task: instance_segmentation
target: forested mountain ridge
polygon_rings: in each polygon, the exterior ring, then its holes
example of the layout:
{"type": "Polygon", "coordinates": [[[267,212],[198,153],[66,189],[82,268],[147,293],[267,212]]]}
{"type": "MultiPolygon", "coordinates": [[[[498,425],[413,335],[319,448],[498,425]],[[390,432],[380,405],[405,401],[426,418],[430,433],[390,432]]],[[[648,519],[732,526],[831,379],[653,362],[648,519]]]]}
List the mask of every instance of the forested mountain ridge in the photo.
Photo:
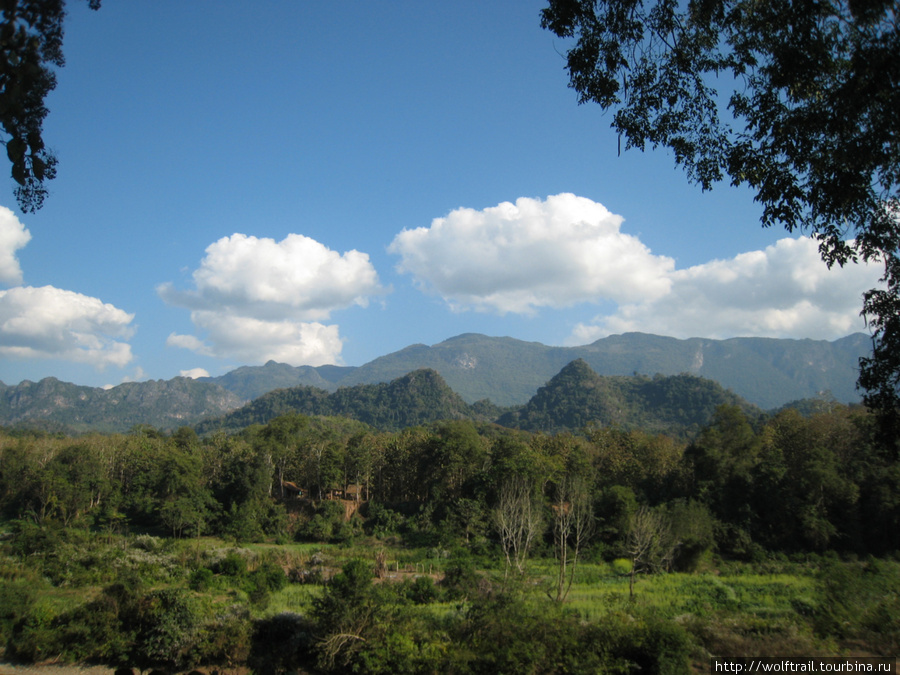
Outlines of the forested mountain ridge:
{"type": "Polygon", "coordinates": [[[418,369],[429,368],[439,372],[450,387],[469,403],[487,399],[500,406],[522,405],[569,362],[581,358],[599,375],[674,375],[688,373],[716,381],[762,409],[777,408],[789,402],[829,392],[840,402],[851,403],[861,400],[856,387],[859,357],[871,355],[870,337],[860,333],[833,341],[759,338],[738,338],[718,340],[700,338],[680,339],[637,333],[610,336],[580,347],[555,347],[503,337],[492,337],[472,333],[457,336],[431,346],[417,344],[378,358],[359,367],[293,367],[272,362],[258,368],[243,368],[210,380],[248,399],[275,388],[309,385],[332,391],[341,386],[387,382],[418,369]]]}
{"type": "Polygon", "coordinates": [[[428,369],[414,371],[388,383],[366,384],[340,388],[332,393],[314,387],[304,386],[274,390],[217,420],[208,420],[196,426],[200,434],[216,430],[236,431],[252,424],[263,424],[276,417],[292,412],[313,416],[346,417],[362,422],[380,430],[391,431],[440,420],[461,419],[474,419],[479,416],[462,398],[451,389],[436,371],[428,369]]]}
{"type": "Polygon", "coordinates": [[[567,365],[555,376],[521,409],[504,414],[497,420],[500,425],[530,431],[554,432],[579,429],[591,423],[629,428],[638,428],[648,433],[690,434],[697,431],[711,419],[716,409],[722,405],[735,405],[751,416],[757,416],[763,412],[713,381],[686,374],[650,378],[642,376],[598,376],[583,359],[576,359],[567,365]]]}
{"type": "Polygon", "coordinates": [[[348,417],[382,431],[393,431],[445,420],[466,419],[478,422],[493,422],[506,427],[545,432],[578,431],[590,423],[678,436],[691,436],[711,419],[717,407],[724,404],[737,406],[753,416],[763,412],[714,382],[690,375],[646,377],[642,376],[599,376],[583,360],[577,359],[565,367],[521,409],[501,409],[483,401],[470,406],[450,388],[439,373],[430,369],[419,370],[387,383],[343,387],[332,393],[306,386],[278,390],[269,393],[218,419],[209,419],[195,426],[199,434],[220,430],[234,432],[254,424],[265,424],[276,417],[297,412],[309,416],[348,417]]]}
{"type": "Polygon", "coordinates": [[[138,424],[144,424],[164,429],[193,424],[206,417],[222,415],[243,403],[238,396],[216,384],[179,377],[169,380],[156,380],[126,383],[107,389],[81,386],[51,378],[46,378],[37,383],[26,381],[11,387],[0,382],[0,425],[33,425],[72,432],[92,431],[111,432],[126,430],[138,424]]]}

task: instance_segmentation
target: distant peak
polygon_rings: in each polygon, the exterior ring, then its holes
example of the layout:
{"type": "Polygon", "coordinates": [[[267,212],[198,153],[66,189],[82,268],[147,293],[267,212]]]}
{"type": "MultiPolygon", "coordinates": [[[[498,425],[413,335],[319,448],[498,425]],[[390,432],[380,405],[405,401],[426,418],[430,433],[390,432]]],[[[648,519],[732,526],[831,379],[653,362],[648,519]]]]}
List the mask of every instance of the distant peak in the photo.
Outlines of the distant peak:
{"type": "Polygon", "coordinates": [[[588,372],[595,374],[593,370],[587,362],[582,358],[576,358],[567,364],[560,372],[560,374],[570,372],[588,372]]]}

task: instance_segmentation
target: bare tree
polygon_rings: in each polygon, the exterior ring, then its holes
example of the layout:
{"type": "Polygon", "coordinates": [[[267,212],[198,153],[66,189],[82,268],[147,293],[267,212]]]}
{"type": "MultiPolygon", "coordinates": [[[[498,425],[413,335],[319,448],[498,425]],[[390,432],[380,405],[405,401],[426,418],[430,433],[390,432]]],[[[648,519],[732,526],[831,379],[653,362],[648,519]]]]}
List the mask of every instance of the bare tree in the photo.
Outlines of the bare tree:
{"type": "Polygon", "coordinates": [[[514,563],[520,574],[524,572],[524,568],[530,546],[540,530],[542,522],[539,503],[536,498],[533,483],[522,476],[515,476],[505,481],[501,487],[498,505],[493,514],[495,527],[499,535],[507,563],[506,574],[514,563]]]}
{"type": "Polygon", "coordinates": [[[553,525],[554,541],[559,565],[557,581],[556,602],[565,602],[573,582],[579,554],[594,532],[594,516],[591,508],[589,491],[584,481],[573,476],[564,476],[556,486],[556,498],[553,507],[553,525]]]}
{"type": "Polygon", "coordinates": [[[678,545],[667,519],[662,513],[643,506],[630,517],[626,548],[632,563],[629,587],[629,596],[633,599],[635,574],[642,572],[647,573],[668,570],[678,545]]]}

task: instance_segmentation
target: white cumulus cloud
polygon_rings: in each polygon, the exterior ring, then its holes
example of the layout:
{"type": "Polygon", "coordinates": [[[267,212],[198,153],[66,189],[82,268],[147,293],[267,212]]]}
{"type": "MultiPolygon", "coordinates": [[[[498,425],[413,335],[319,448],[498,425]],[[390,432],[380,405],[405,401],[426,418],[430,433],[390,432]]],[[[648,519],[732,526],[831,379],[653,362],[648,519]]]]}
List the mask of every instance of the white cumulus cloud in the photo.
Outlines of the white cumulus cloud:
{"type": "Polygon", "coordinates": [[[353,306],[366,307],[371,298],[386,293],[367,254],[354,250],[341,254],[306,236],[292,233],[280,242],[237,233],[209,245],[199,268],[192,274],[196,289],[181,291],[168,284],[159,285],[158,292],[167,303],[191,309],[191,320],[204,337],[171,334],[166,343],[208,356],[237,358],[250,364],[272,360],[296,364],[320,365],[339,361],[342,344],[337,326],[321,324],[335,311],[353,306]]]}
{"type": "Polygon", "coordinates": [[[634,331],[647,332],[680,337],[726,338],[740,336],[755,336],[834,339],[865,328],[860,314],[863,292],[877,286],[883,270],[879,264],[850,264],[829,269],[820,258],[817,242],[809,238],[784,238],[764,250],[744,253],[727,260],[716,260],[672,273],[670,291],[664,295],[621,304],[613,315],[596,317],[592,323],[577,325],[569,342],[583,344],[613,334],[634,331]]]}
{"type": "Polygon", "coordinates": [[[525,198],[480,210],[461,208],[433,221],[430,226],[401,231],[387,250],[400,256],[398,271],[411,274],[420,288],[439,294],[453,309],[532,314],[540,307],[562,307],[584,302],[609,299],[621,303],[664,296],[669,290],[674,263],[671,258],[655,255],[637,238],[619,231],[624,218],[608,211],[602,204],[571,194],[558,194],[544,200],[525,198]]]}
{"type": "Polygon", "coordinates": [[[130,324],[135,316],[98,299],[51,286],[37,287],[16,287],[0,292],[0,356],[17,359],[54,358],[89,364],[101,369],[109,365],[122,367],[134,359],[128,341],[134,331],[130,324]]]}
{"type": "Polygon", "coordinates": [[[196,379],[210,376],[208,371],[202,368],[194,368],[187,370],[181,370],[179,373],[180,376],[192,379],[196,379]]]}
{"type": "Polygon", "coordinates": [[[22,283],[23,274],[15,253],[22,248],[31,240],[31,235],[10,209],[0,206],[0,283],[11,285],[22,283]]]}

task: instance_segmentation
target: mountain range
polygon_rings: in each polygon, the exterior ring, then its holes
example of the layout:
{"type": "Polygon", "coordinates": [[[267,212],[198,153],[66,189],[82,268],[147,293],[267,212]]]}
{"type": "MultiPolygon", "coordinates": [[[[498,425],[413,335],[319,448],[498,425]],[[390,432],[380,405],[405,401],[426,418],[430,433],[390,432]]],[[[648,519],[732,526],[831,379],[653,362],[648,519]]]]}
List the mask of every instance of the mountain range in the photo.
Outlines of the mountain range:
{"type": "Polygon", "coordinates": [[[302,386],[275,390],[222,417],[202,422],[195,428],[200,435],[220,430],[233,432],[254,424],[264,424],[276,417],[292,412],[308,415],[351,418],[382,431],[392,431],[442,420],[466,419],[478,422],[492,422],[511,428],[544,432],[577,431],[590,423],[682,437],[691,436],[710,420],[717,407],[724,404],[737,405],[752,415],[761,414],[761,410],[710,380],[691,375],[661,376],[599,376],[581,358],[567,365],[534,395],[526,405],[504,410],[483,400],[470,405],[451,389],[441,375],[432,369],[416,370],[388,383],[362,384],[341,388],[331,394],[316,387],[302,386]]]}
{"type": "MultiPolygon", "coordinates": [[[[222,416],[274,390],[300,387],[313,388],[320,393],[306,392],[307,399],[321,398],[355,386],[391,383],[416,370],[433,370],[467,406],[480,401],[482,419],[491,416],[497,407],[522,407],[569,363],[581,359],[592,372],[604,376],[672,376],[686,374],[712,380],[759,408],[772,409],[797,400],[828,393],[841,403],[860,400],[855,387],[859,357],[870,354],[870,338],[860,333],[834,341],[737,338],[727,340],[693,339],[686,340],[636,333],[608,337],[581,347],[556,347],[504,337],[464,334],[432,346],[418,344],[378,358],[362,366],[293,366],[271,362],[259,367],[241,367],[219,377],[126,383],[110,389],[86,387],[47,378],[38,383],[26,381],[13,386],[0,383],[0,425],[30,424],[70,431],[124,431],[139,423],[170,429],[222,416]]],[[[651,386],[653,379],[646,377],[633,381],[633,391],[644,388],[646,401],[652,400],[651,386]]],[[[365,396],[380,398],[383,407],[391,395],[367,389],[365,396]]],[[[524,409],[517,413],[524,422],[538,413],[524,409]]]]}
{"type": "Polygon", "coordinates": [[[415,344],[357,367],[295,367],[271,362],[259,367],[244,367],[210,380],[249,401],[275,388],[307,385],[335,392],[339,387],[390,381],[417,369],[430,368],[441,374],[451,388],[469,403],[485,399],[501,406],[523,405],[559,370],[575,359],[582,359],[600,375],[672,375],[687,373],[714,380],[762,409],[776,408],[794,400],[813,397],[826,392],[845,404],[861,400],[856,388],[859,357],[871,355],[870,337],[859,333],[834,341],[740,338],[721,340],[695,338],[683,340],[640,333],[630,333],[601,339],[587,346],[555,347],[503,337],[490,337],[478,334],[464,334],[431,346],[415,344]]]}

